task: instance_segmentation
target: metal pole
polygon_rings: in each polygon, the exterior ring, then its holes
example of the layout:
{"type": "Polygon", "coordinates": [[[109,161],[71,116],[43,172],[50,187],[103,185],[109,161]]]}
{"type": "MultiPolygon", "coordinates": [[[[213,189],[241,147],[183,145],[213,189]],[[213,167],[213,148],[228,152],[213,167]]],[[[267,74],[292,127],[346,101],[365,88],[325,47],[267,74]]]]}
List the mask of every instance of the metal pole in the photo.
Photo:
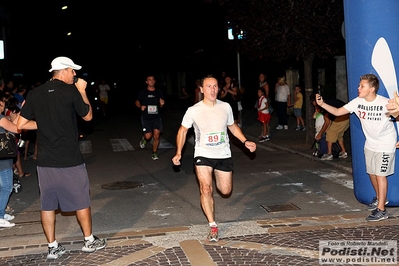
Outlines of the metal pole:
{"type": "Polygon", "coordinates": [[[241,83],[240,68],[240,54],[238,50],[237,53],[237,64],[238,72],[237,70],[238,82],[238,89],[241,89],[241,83]]]}
{"type": "MultiPolygon", "coordinates": [[[[241,90],[241,79],[240,62],[240,54],[238,50],[237,52],[237,72],[238,86],[238,90],[242,91],[241,90]]],[[[240,110],[239,113],[239,124],[243,125],[242,116],[242,110],[240,110]]],[[[242,103],[241,104],[242,106],[242,103]]]]}

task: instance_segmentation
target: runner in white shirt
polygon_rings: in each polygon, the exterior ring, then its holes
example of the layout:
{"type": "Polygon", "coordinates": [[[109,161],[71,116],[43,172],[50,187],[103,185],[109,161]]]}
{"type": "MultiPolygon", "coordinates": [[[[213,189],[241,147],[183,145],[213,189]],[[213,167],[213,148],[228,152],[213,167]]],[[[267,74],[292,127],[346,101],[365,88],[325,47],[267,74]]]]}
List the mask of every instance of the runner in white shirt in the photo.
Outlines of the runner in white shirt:
{"type": "Polygon", "coordinates": [[[181,156],[182,150],[186,140],[187,131],[193,126],[195,131],[195,142],[194,163],[201,193],[200,199],[201,205],[210,226],[210,231],[208,236],[208,240],[214,242],[218,241],[218,229],[215,218],[213,191],[213,173],[215,176],[217,189],[224,195],[227,196],[232,192],[232,178],[233,164],[228,133],[227,129],[253,153],[256,149],[256,144],[252,141],[247,140],[238,125],[234,123],[233,113],[231,107],[228,103],[218,100],[217,97],[219,88],[217,79],[212,76],[207,76],[201,80],[201,91],[204,95],[203,100],[188,108],[184,116],[176,138],[176,154],[172,159],[173,165],[180,165],[181,156]]]}

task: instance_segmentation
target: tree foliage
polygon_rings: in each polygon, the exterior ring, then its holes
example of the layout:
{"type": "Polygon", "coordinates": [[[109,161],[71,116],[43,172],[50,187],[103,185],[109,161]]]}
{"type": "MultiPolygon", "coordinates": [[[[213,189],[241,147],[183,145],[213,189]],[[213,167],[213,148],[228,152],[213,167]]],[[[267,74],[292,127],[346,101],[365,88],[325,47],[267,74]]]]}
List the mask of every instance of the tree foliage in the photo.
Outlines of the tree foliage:
{"type": "MultiPolygon", "coordinates": [[[[289,60],[302,60],[304,67],[305,96],[307,100],[313,92],[313,61],[315,57],[326,58],[344,54],[345,48],[345,42],[342,36],[342,27],[344,19],[343,0],[217,0],[203,0],[209,2],[218,1],[225,13],[226,25],[232,28],[236,36],[244,31],[244,36],[242,40],[230,43],[231,47],[249,58],[254,60],[279,62],[289,60]]],[[[314,124],[311,119],[306,119],[307,131],[306,142],[311,143],[314,139],[314,124]]],[[[305,101],[306,117],[310,118],[313,113],[313,107],[309,101],[305,101]]]]}
{"type": "Polygon", "coordinates": [[[249,0],[245,1],[239,0],[219,0],[219,4],[222,5],[225,15],[226,20],[236,33],[243,29],[246,38],[239,42],[232,42],[231,45],[250,58],[263,60],[280,61],[288,59],[307,59],[312,53],[320,58],[324,58],[329,56],[342,55],[344,48],[344,40],[342,36],[341,29],[344,18],[343,5],[342,0],[249,0]]]}

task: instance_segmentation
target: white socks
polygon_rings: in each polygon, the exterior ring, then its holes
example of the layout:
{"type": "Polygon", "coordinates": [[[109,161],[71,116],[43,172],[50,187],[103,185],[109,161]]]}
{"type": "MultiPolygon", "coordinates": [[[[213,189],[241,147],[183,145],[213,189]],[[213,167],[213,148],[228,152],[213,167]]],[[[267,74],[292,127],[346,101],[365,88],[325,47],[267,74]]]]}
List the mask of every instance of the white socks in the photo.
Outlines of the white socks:
{"type": "Polygon", "coordinates": [[[211,227],[214,226],[218,227],[217,226],[216,222],[213,222],[209,223],[210,228],[211,227]]]}
{"type": "Polygon", "coordinates": [[[57,248],[58,246],[58,244],[56,240],[54,242],[50,243],[48,243],[48,247],[53,248],[57,248]]]}
{"type": "Polygon", "coordinates": [[[89,235],[91,236],[85,237],[84,238],[84,239],[89,241],[92,242],[95,240],[93,236],[93,234],[89,235]]]}

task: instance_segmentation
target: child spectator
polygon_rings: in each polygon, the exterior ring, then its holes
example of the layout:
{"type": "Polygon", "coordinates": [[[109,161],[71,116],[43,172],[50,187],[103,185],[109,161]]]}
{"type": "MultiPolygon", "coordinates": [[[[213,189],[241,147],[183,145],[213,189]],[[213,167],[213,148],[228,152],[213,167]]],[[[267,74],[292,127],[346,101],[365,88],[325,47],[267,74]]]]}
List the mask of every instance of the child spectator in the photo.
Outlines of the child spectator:
{"type": "Polygon", "coordinates": [[[294,116],[296,117],[296,122],[297,126],[296,126],[295,130],[303,130],[303,132],[306,128],[304,121],[302,117],[303,96],[303,94],[301,93],[301,89],[300,85],[296,85],[294,90],[295,96],[293,107],[294,116]]]}
{"type": "Polygon", "coordinates": [[[269,104],[266,97],[265,96],[265,91],[263,87],[259,87],[257,92],[258,94],[258,100],[256,106],[258,113],[258,119],[262,124],[262,134],[261,134],[259,142],[264,142],[270,140],[268,133],[269,121],[270,123],[271,116],[269,113],[269,104]]]}
{"type": "Polygon", "coordinates": [[[315,107],[315,111],[313,115],[313,119],[315,119],[315,143],[316,151],[312,154],[315,156],[321,157],[326,151],[326,142],[325,129],[323,132],[323,127],[325,123],[324,114],[321,108],[316,104],[313,106],[315,107]]]}
{"type": "Polygon", "coordinates": [[[329,127],[331,123],[330,116],[330,114],[318,105],[317,105],[316,101],[316,97],[314,93],[310,96],[310,101],[314,107],[315,109],[315,113],[314,111],[313,117],[315,120],[315,144],[317,151],[312,155],[320,157],[321,158],[327,151],[326,132],[329,127]]]}

